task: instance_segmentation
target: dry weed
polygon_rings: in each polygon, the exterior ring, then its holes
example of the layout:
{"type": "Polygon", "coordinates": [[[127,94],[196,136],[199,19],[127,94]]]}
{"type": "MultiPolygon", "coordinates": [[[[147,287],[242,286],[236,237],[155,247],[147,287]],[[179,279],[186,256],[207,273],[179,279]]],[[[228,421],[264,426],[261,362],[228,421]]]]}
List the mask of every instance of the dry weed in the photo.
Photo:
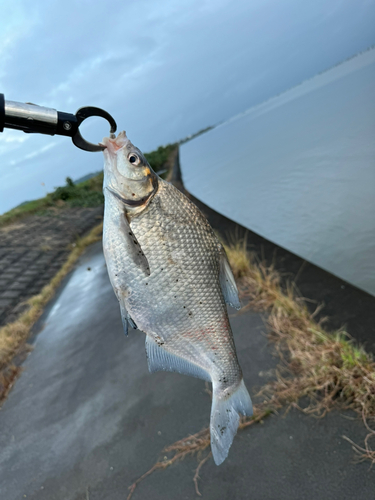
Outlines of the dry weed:
{"type": "MultiPolygon", "coordinates": [[[[137,479],[129,488],[129,492],[127,500],[131,498],[137,485],[156,470],[165,469],[173,464],[182,460],[189,455],[197,455],[198,461],[199,462],[194,474],[193,481],[195,486],[195,490],[198,496],[201,496],[198,485],[199,473],[202,467],[212,455],[211,451],[202,459],[202,454],[210,445],[210,433],[209,428],[206,428],[195,434],[182,439],[168,446],[161,451],[163,455],[167,454],[162,460],[155,463],[151,469],[137,479]]],[[[263,421],[264,418],[272,413],[272,409],[268,403],[266,409],[262,405],[254,406],[254,415],[250,418],[242,417],[239,426],[239,430],[245,429],[255,423],[263,421]]]]}
{"type": "Polygon", "coordinates": [[[352,444],[352,449],[355,451],[357,460],[359,462],[370,460],[371,462],[371,468],[375,463],[375,451],[371,448],[369,443],[370,439],[375,439],[375,429],[371,428],[368,423],[365,415],[363,413],[363,421],[368,433],[365,439],[364,444],[364,448],[355,443],[350,439],[346,436],[343,436],[343,438],[352,444]]]}
{"type": "MultiPolygon", "coordinates": [[[[314,414],[322,417],[334,407],[349,408],[362,415],[365,423],[375,420],[375,363],[372,356],[361,347],[356,345],[350,335],[342,329],[331,333],[323,328],[322,321],[318,322],[314,319],[321,308],[317,307],[314,313],[310,313],[303,299],[293,284],[282,285],[282,278],[272,265],[268,266],[261,262],[238,245],[225,247],[235,275],[240,276],[239,287],[241,294],[249,300],[250,308],[268,312],[269,339],[274,343],[281,360],[278,370],[277,380],[265,386],[262,391],[283,406],[290,403],[298,407],[297,401],[304,396],[309,397],[309,404],[302,409],[305,413],[314,414]],[[237,269],[240,252],[246,253],[247,267],[246,271],[243,264],[237,269]]],[[[373,460],[374,456],[370,450],[367,457],[373,460]]],[[[367,441],[366,449],[369,450],[367,441]]]]}

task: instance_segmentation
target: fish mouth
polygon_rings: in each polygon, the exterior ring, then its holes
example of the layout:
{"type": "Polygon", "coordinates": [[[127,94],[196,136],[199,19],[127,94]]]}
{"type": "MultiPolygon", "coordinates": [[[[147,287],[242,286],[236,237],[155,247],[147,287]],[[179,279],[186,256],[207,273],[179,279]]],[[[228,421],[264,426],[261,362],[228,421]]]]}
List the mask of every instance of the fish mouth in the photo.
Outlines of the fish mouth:
{"type": "Polygon", "coordinates": [[[124,204],[130,206],[134,207],[138,207],[146,204],[148,200],[153,193],[152,192],[146,196],[138,200],[127,199],[125,198],[115,190],[114,189],[107,186],[106,186],[105,190],[106,189],[116,198],[124,204]]]}
{"type": "Polygon", "coordinates": [[[116,153],[118,150],[123,148],[126,144],[130,142],[131,141],[127,138],[125,130],[121,132],[119,133],[117,137],[113,134],[112,133],[110,137],[105,137],[100,144],[105,147],[106,147],[108,151],[112,153],[116,153]]]}

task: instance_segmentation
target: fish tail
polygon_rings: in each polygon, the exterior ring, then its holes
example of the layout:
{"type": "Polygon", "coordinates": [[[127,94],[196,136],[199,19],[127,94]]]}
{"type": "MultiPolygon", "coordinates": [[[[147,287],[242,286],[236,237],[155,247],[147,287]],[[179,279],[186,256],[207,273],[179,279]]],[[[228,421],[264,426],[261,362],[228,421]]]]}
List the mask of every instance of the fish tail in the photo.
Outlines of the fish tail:
{"type": "Polygon", "coordinates": [[[216,465],[220,465],[228,455],[229,449],[237,432],[240,420],[240,413],[247,416],[251,416],[253,412],[252,404],[250,396],[242,379],[239,385],[229,394],[219,397],[221,387],[215,387],[215,381],[213,385],[213,397],[211,413],[210,431],[211,437],[211,448],[214,460],[216,465]]]}

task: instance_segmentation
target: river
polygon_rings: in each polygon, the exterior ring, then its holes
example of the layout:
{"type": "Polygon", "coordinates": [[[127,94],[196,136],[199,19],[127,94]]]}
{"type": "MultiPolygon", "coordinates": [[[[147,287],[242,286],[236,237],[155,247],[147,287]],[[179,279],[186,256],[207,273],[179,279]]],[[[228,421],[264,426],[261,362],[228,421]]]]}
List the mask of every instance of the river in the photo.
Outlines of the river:
{"type": "Polygon", "coordinates": [[[186,188],[195,196],[217,211],[268,239],[370,293],[375,295],[375,50],[371,49],[239,115],[181,146],[180,157],[183,178],[186,188]]]}

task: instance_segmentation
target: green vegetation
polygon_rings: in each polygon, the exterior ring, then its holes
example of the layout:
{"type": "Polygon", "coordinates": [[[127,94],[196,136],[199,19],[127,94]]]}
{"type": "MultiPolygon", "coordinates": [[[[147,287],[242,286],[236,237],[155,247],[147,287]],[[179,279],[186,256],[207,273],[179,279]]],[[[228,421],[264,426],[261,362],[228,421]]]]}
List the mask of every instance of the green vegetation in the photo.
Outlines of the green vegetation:
{"type": "MultiPolygon", "coordinates": [[[[28,215],[36,214],[47,215],[50,213],[54,213],[52,209],[68,207],[91,207],[103,204],[104,200],[102,192],[103,176],[103,171],[101,173],[83,182],[75,184],[70,177],[66,177],[66,185],[61,187],[57,187],[54,192],[48,194],[43,198],[24,203],[0,216],[0,227],[17,221],[28,215]]],[[[173,152],[178,146],[214,128],[210,126],[176,143],[160,146],[155,150],[149,153],[145,153],[145,157],[155,172],[159,172],[165,169],[171,168],[170,159],[173,152]]]]}
{"type": "MultiPolygon", "coordinates": [[[[104,203],[104,198],[102,193],[103,177],[103,171],[97,175],[81,183],[75,184],[70,177],[66,177],[66,185],[61,187],[57,187],[54,192],[48,194],[43,198],[24,203],[0,216],[0,227],[21,219],[26,216],[34,214],[47,215],[51,213],[51,209],[70,207],[91,207],[100,205],[104,203]]],[[[157,172],[168,167],[168,159],[177,146],[177,144],[170,144],[165,146],[161,146],[156,150],[145,155],[152,168],[157,172]]]]}
{"type": "Polygon", "coordinates": [[[54,192],[48,194],[43,198],[24,203],[0,216],[0,227],[21,219],[26,216],[34,214],[47,215],[51,212],[51,209],[61,209],[65,207],[91,207],[100,205],[104,203],[102,191],[103,177],[103,173],[81,183],[75,184],[68,176],[65,186],[56,188],[54,192]]]}
{"type": "Polygon", "coordinates": [[[215,127],[213,126],[209,126],[205,128],[200,130],[197,132],[179,141],[179,144],[183,144],[197,137],[198,136],[203,134],[209,131],[215,127]]]}
{"type": "Polygon", "coordinates": [[[5,225],[16,221],[28,215],[30,215],[44,209],[49,206],[49,201],[46,196],[45,198],[43,198],[24,203],[21,205],[7,212],[0,216],[0,227],[5,225]]]}
{"type": "Polygon", "coordinates": [[[71,207],[91,207],[100,205],[104,203],[104,197],[102,191],[102,185],[103,177],[101,174],[80,184],[74,184],[71,178],[67,177],[66,182],[66,186],[59,187],[51,194],[47,195],[53,203],[61,200],[71,207]],[[97,177],[101,178],[101,186],[98,178],[97,177]]]}
{"type": "Polygon", "coordinates": [[[154,171],[157,172],[165,168],[166,168],[168,160],[171,154],[176,148],[178,144],[169,144],[165,146],[159,146],[157,150],[153,151],[144,155],[154,171]]]}

